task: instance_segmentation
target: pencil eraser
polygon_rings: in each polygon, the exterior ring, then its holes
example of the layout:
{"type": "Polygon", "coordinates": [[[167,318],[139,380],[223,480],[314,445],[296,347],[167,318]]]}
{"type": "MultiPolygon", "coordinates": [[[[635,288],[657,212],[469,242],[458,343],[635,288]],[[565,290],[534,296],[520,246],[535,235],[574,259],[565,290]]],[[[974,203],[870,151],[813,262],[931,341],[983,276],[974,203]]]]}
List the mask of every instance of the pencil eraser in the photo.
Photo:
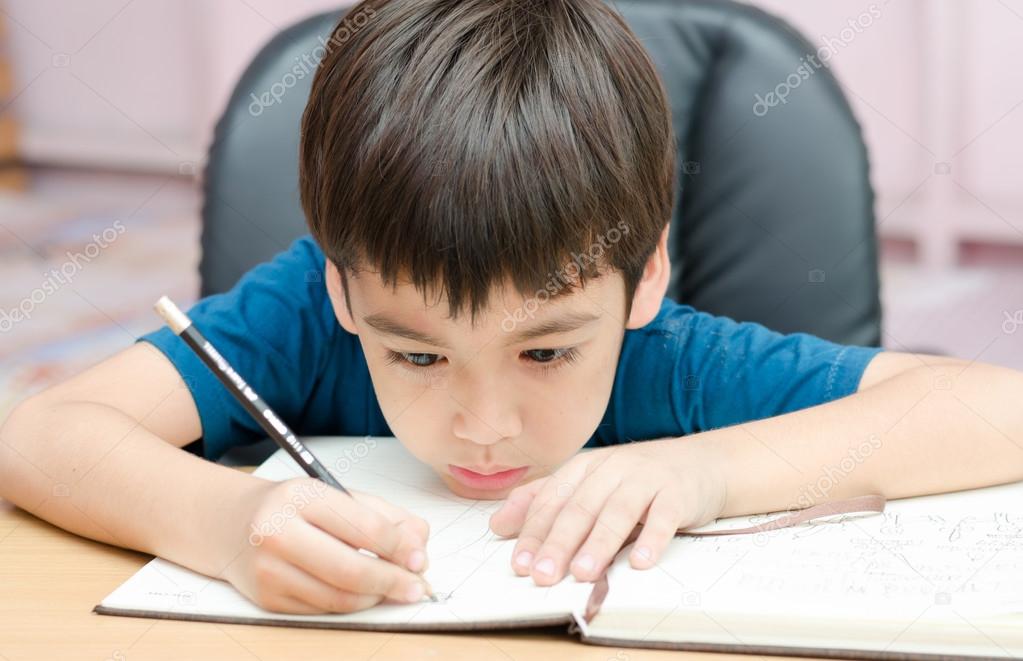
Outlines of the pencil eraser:
{"type": "Polygon", "coordinates": [[[157,313],[161,315],[175,334],[179,334],[191,325],[191,320],[166,296],[162,296],[154,306],[157,313]]]}

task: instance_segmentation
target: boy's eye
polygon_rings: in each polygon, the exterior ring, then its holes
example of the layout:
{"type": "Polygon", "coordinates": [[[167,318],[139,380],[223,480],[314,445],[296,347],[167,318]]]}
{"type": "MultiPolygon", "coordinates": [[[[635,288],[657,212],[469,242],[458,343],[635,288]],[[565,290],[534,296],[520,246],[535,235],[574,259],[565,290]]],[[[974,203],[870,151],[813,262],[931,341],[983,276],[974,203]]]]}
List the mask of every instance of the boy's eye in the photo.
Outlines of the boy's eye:
{"type": "Polygon", "coordinates": [[[538,363],[547,363],[552,362],[566,356],[570,355],[572,349],[538,349],[522,352],[531,360],[538,363]]]}
{"type": "Polygon", "coordinates": [[[439,357],[437,354],[425,353],[409,353],[401,352],[399,355],[406,361],[418,367],[427,367],[433,365],[438,361],[439,357]]]}
{"type": "MultiPolygon", "coordinates": [[[[574,361],[578,355],[575,348],[560,348],[558,349],[538,349],[523,351],[522,355],[532,362],[543,365],[546,370],[548,365],[570,363],[574,361]]],[[[404,363],[416,368],[431,368],[441,361],[443,357],[438,354],[428,353],[388,351],[387,362],[391,364],[404,363]]]]}

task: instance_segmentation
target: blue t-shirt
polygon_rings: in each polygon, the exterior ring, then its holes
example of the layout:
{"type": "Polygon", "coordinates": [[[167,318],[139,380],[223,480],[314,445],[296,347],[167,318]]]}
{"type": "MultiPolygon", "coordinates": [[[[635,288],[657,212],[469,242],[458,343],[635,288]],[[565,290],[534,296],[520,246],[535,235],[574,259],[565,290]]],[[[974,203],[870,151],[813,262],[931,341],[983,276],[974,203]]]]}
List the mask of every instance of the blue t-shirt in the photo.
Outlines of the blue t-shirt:
{"type": "MultiPolygon", "coordinates": [[[[839,345],[805,333],[780,334],[755,323],[714,316],[665,299],[656,318],[644,328],[626,331],[610,399],[604,417],[586,446],[591,447],[678,436],[772,416],[830,401],[855,392],[865,367],[881,348],[839,345]]],[[[230,292],[201,299],[188,313],[194,324],[290,427],[301,435],[391,436],[378,404],[360,342],[338,324],[326,292],[323,253],[308,235],[271,260],[250,270],[230,292]]],[[[139,338],[155,345],[170,359],[184,379],[196,403],[201,420],[205,457],[216,459],[233,446],[265,438],[263,431],[180,338],[165,327],[139,338]]]]}

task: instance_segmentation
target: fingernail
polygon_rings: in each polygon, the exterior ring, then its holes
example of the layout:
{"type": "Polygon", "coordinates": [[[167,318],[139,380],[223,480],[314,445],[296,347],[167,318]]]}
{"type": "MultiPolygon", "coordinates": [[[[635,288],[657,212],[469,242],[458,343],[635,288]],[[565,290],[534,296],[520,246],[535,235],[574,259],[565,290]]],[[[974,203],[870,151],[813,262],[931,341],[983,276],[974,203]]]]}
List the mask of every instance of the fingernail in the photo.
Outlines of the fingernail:
{"type": "Polygon", "coordinates": [[[574,563],[578,568],[588,572],[592,570],[595,565],[594,559],[589,553],[584,553],[577,557],[574,563]]]}
{"type": "Polygon", "coordinates": [[[545,576],[552,576],[554,573],[554,561],[549,558],[544,558],[538,562],[535,566],[536,571],[545,576]]]}
{"type": "Polygon", "coordinates": [[[648,547],[636,547],[633,552],[634,557],[645,561],[649,561],[652,557],[652,553],[648,547]]]}
{"type": "Polygon", "coordinates": [[[414,572],[419,572],[424,567],[425,561],[425,555],[423,551],[418,549],[413,550],[408,559],[407,564],[408,569],[414,572]]]}
{"type": "Polygon", "coordinates": [[[406,595],[407,602],[416,602],[421,600],[425,593],[423,584],[415,583],[408,588],[406,595]]]}
{"type": "Polygon", "coordinates": [[[516,564],[522,567],[529,567],[533,557],[533,553],[526,551],[522,551],[517,555],[516,560],[516,564]]]}

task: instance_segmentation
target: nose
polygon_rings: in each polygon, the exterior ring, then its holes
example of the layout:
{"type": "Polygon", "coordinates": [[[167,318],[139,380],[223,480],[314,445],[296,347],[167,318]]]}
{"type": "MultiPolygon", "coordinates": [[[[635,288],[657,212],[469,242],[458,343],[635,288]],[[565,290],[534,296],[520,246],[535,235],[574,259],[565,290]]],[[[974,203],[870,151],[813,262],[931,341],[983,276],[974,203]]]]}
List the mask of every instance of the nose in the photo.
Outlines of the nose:
{"type": "Polygon", "coordinates": [[[498,384],[493,382],[489,385],[477,382],[463,389],[449,391],[455,407],[452,423],[452,433],[458,438],[483,445],[491,445],[505,439],[514,439],[522,434],[522,422],[512,398],[498,384]]]}

